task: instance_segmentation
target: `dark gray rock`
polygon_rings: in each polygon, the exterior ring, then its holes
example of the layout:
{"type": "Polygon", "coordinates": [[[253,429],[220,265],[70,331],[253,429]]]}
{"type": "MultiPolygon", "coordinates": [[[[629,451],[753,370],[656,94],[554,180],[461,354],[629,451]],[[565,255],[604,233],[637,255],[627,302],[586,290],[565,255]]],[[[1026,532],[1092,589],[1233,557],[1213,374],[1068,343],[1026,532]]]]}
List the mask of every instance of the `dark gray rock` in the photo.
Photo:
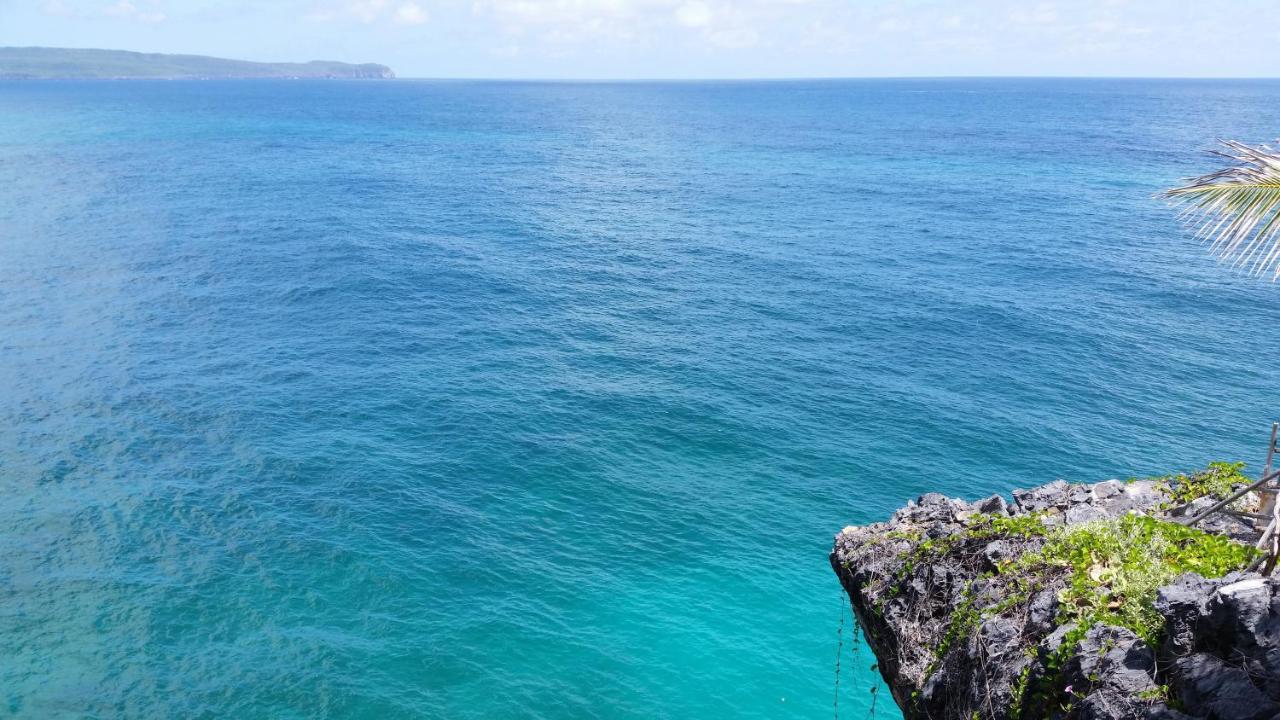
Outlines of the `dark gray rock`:
{"type": "Polygon", "coordinates": [[[1164,502],[1168,501],[1168,495],[1157,483],[1147,480],[1137,480],[1122,484],[1121,494],[1101,499],[1095,492],[1095,504],[1105,508],[1112,516],[1133,510],[1140,511],[1147,511],[1164,502]]]}
{"type": "Polygon", "coordinates": [[[992,568],[999,566],[1002,562],[1009,560],[1016,556],[1016,550],[1011,543],[1001,540],[996,540],[987,544],[983,551],[984,556],[992,568]]]}
{"type": "Polygon", "coordinates": [[[1069,634],[1076,629],[1075,623],[1068,623],[1057,627],[1040,641],[1039,653],[1042,657],[1046,657],[1051,654],[1056,653],[1062,645],[1069,634]]]}
{"type": "Polygon", "coordinates": [[[950,499],[940,493],[928,493],[920,496],[917,500],[898,510],[894,515],[893,522],[918,524],[931,523],[941,523],[948,526],[957,520],[957,514],[972,510],[968,503],[961,500],[950,499]]]}
{"type": "Polygon", "coordinates": [[[1002,516],[1007,516],[1009,511],[1008,504],[1003,496],[996,494],[975,503],[975,508],[978,512],[1002,516]]]}
{"type": "Polygon", "coordinates": [[[1054,626],[1059,603],[1056,589],[1046,589],[1034,594],[1028,607],[1027,630],[1037,634],[1044,634],[1050,632],[1054,626]]]}
{"type": "Polygon", "coordinates": [[[932,492],[922,495],[917,499],[916,504],[920,507],[945,507],[949,508],[956,504],[961,504],[963,501],[951,499],[940,493],[932,492]]]}
{"type": "Polygon", "coordinates": [[[1068,524],[1072,524],[1088,522],[1103,519],[1109,516],[1108,512],[1102,508],[1087,504],[1081,503],[1070,506],[1065,513],[1065,519],[1068,524]]]}
{"type": "Polygon", "coordinates": [[[1069,486],[1064,480],[1057,480],[1046,485],[1028,490],[1016,490],[1012,492],[1018,513],[1027,513],[1067,507],[1069,503],[1069,486]]]}
{"type": "Polygon", "coordinates": [[[1109,480],[1095,484],[1092,488],[1092,495],[1095,502],[1109,499],[1121,494],[1124,492],[1124,484],[1117,480],[1109,480]]]}
{"type": "Polygon", "coordinates": [[[1248,573],[1233,573],[1223,578],[1207,580],[1194,575],[1185,575],[1160,590],[1155,607],[1165,617],[1167,631],[1164,646],[1166,655],[1178,659],[1172,674],[1179,691],[1179,696],[1188,711],[1206,716],[1226,717],[1219,696],[1225,693],[1245,697],[1263,709],[1274,708],[1273,714],[1280,714],[1280,585],[1275,578],[1264,578],[1248,573]]]}
{"type": "Polygon", "coordinates": [[[997,657],[1002,656],[1011,650],[1020,651],[1021,647],[1016,645],[1016,641],[1020,639],[1022,632],[1022,626],[1013,619],[997,616],[988,619],[979,626],[978,635],[980,642],[984,644],[988,655],[997,657]]]}
{"type": "Polygon", "coordinates": [[[1173,709],[1162,703],[1152,705],[1147,708],[1145,714],[1141,716],[1144,720],[1198,720],[1175,709],[1173,709]]]}
{"type": "Polygon", "coordinates": [[[1186,574],[1157,591],[1155,607],[1165,619],[1166,625],[1165,654],[1173,656],[1184,655],[1192,651],[1199,628],[1200,619],[1206,612],[1206,603],[1216,587],[1216,583],[1194,574],[1186,574]]]}
{"type": "Polygon", "coordinates": [[[1092,499],[1092,490],[1090,486],[1075,484],[1070,484],[1068,487],[1067,497],[1068,505],[1072,506],[1088,502],[1092,499]]]}
{"type": "Polygon", "coordinates": [[[1176,660],[1178,678],[1177,693],[1185,708],[1195,716],[1219,720],[1269,720],[1280,713],[1280,705],[1263,694],[1252,681],[1247,671],[1242,668],[1230,666],[1222,659],[1206,653],[1199,653],[1176,660]]]}
{"type": "Polygon", "coordinates": [[[1079,717],[1085,720],[1119,720],[1142,717],[1159,689],[1154,676],[1156,663],[1154,653],[1129,630],[1100,624],[1091,628],[1080,642],[1077,651],[1068,665],[1066,672],[1074,694],[1084,696],[1079,702],[1079,717]]]}
{"type": "Polygon", "coordinates": [[[1075,524],[1168,506],[1167,491],[1152,481],[1109,481],[1090,486],[1057,481],[1040,488],[1015,491],[1013,505],[996,495],[972,504],[929,492],[895,513],[890,523],[847,528],[837,536],[830,560],[847,592],[880,671],[907,720],[1009,720],[1018,687],[1042,687],[1061,696],[1028,698],[1023,718],[1182,720],[1280,719],[1280,581],[1239,572],[1213,581],[1187,574],[1160,590],[1155,607],[1166,623],[1160,648],[1150,648],[1128,630],[1098,624],[1072,649],[1060,675],[1051,669],[1051,661],[1076,628],[1062,623],[1058,597],[1066,576],[1041,578],[1033,588],[1013,587],[994,568],[1039,546],[1042,540],[1014,535],[946,543],[947,553],[907,562],[922,540],[952,539],[977,523],[976,515],[984,513],[1002,517],[1037,513],[1046,525],[1075,524]],[[968,623],[953,633],[953,622],[968,623]],[[1165,687],[1175,706],[1165,703],[1165,687]]]}

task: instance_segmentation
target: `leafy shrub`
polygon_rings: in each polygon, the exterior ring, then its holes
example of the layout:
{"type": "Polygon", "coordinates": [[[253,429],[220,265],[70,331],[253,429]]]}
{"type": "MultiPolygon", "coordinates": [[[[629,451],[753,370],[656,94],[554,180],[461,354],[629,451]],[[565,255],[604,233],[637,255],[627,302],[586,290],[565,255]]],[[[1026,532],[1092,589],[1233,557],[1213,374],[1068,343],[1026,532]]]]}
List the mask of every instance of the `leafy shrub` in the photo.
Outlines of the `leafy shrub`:
{"type": "Polygon", "coordinates": [[[1098,622],[1129,628],[1151,645],[1158,643],[1163,618],[1154,609],[1156,590],[1183,573],[1194,572],[1209,578],[1218,577],[1245,566],[1256,553],[1254,549],[1221,536],[1143,515],[1131,514],[1124,517],[1069,526],[1051,534],[1040,551],[1026,554],[1013,563],[1006,573],[1032,573],[1054,567],[1063,568],[1069,573],[1068,585],[1059,594],[1062,622],[1073,621],[1086,628],[1098,622]]]}
{"type": "Polygon", "coordinates": [[[1168,487],[1171,500],[1174,505],[1181,505],[1202,497],[1209,497],[1223,500],[1235,490],[1252,483],[1252,480],[1243,474],[1245,463],[1212,462],[1205,469],[1189,474],[1181,474],[1174,476],[1167,476],[1160,479],[1168,487]]]}

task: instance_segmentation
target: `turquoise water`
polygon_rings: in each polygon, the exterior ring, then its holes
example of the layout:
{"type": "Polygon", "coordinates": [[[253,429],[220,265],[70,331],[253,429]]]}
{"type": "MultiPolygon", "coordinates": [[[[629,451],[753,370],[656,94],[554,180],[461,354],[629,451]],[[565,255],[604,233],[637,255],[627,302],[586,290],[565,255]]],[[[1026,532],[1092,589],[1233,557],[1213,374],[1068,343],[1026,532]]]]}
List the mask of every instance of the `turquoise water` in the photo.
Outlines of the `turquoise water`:
{"type": "MultiPolygon", "coordinates": [[[[0,83],[0,670],[0,715],[28,718],[810,718],[831,716],[842,598],[825,556],[839,527],[882,518],[908,498],[930,489],[970,497],[1046,481],[1157,473],[1230,457],[1258,463],[1277,405],[1280,288],[1215,266],[1151,193],[1213,164],[1199,153],[1220,135],[1258,143],[1280,134],[1280,82],[954,80],[785,83],[602,84],[210,82],[0,83]]],[[[875,680],[865,648],[855,658],[846,625],[839,715],[866,717],[875,680]]],[[[875,716],[895,716],[885,694],[875,716]]]]}

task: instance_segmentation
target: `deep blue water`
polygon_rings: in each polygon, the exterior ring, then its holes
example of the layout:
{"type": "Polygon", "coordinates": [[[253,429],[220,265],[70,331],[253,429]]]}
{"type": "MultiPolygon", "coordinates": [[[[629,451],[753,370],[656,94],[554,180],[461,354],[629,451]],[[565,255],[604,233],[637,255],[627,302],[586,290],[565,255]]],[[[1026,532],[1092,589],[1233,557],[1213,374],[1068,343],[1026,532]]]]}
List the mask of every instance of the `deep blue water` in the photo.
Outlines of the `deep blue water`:
{"type": "MultiPolygon", "coordinates": [[[[1153,192],[1213,164],[1200,153],[1218,136],[1265,142],[1280,134],[1280,82],[923,80],[772,83],[588,84],[263,82],[3,83],[0,98],[0,715],[28,718],[829,718],[843,597],[825,561],[831,535],[844,525],[875,520],[924,490],[974,497],[1056,479],[1090,480],[1184,469],[1218,458],[1259,462],[1280,389],[1279,287],[1230,272],[1203,254],[1153,192]]],[[[866,717],[874,680],[869,652],[853,656],[846,625],[840,716],[866,717]]],[[[884,693],[876,717],[896,715],[884,693]]]]}

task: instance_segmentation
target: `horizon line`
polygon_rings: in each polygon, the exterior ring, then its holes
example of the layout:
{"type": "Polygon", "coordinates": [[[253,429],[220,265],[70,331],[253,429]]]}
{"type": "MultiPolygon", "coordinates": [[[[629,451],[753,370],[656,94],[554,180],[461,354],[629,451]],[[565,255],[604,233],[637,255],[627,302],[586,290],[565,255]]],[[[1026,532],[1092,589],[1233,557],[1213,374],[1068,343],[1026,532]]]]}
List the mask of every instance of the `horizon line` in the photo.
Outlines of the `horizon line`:
{"type": "Polygon", "coordinates": [[[867,80],[1117,80],[1280,80],[1280,76],[1219,76],[1215,75],[1193,76],[1165,75],[990,75],[922,75],[856,75],[753,77],[749,76],[701,77],[509,77],[487,76],[398,76],[388,79],[394,81],[408,81],[551,82],[785,82],[867,80]]]}
{"type": "MultiPolygon", "coordinates": [[[[1280,75],[1266,76],[1203,75],[1195,76],[1174,75],[1024,74],[912,74],[744,76],[700,77],[511,77],[470,75],[454,76],[400,76],[391,65],[376,61],[325,60],[277,60],[271,61],[253,60],[221,55],[208,55],[197,52],[162,52],[99,47],[72,47],[29,45],[0,45],[0,49],[27,50],[59,50],[101,52],[117,52],[142,55],[183,56],[259,64],[279,64],[302,65],[327,62],[351,65],[381,65],[395,73],[395,77],[381,79],[417,81],[540,82],[624,83],[631,82],[785,82],[863,80],[986,80],[1009,79],[1076,80],[1236,80],[1243,81],[1280,80],[1280,75]]],[[[101,79],[105,80],[138,79],[177,79],[160,77],[116,78],[52,78],[30,78],[33,79],[101,79]]],[[[243,79],[229,77],[216,79],[243,79]]],[[[247,79],[273,79],[269,78],[242,78],[247,79]]]]}
{"type": "Polygon", "coordinates": [[[397,76],[389,78],[251,77],[145,76],[133,77],[0,77],[0,81],[42,82],[47,81],[94,81],[113,82],[133,80],[146,81],[175,81],[188,80],[211,81],[222,80],[364,82],[482,82],[505,83],[726,83],[881,81],[1028,80],[1199,81],[1280,81],[1280,76],[1224,76],[1130,75],[853,75],[761,77],[555,77],[449,76],[397,76]]]}

